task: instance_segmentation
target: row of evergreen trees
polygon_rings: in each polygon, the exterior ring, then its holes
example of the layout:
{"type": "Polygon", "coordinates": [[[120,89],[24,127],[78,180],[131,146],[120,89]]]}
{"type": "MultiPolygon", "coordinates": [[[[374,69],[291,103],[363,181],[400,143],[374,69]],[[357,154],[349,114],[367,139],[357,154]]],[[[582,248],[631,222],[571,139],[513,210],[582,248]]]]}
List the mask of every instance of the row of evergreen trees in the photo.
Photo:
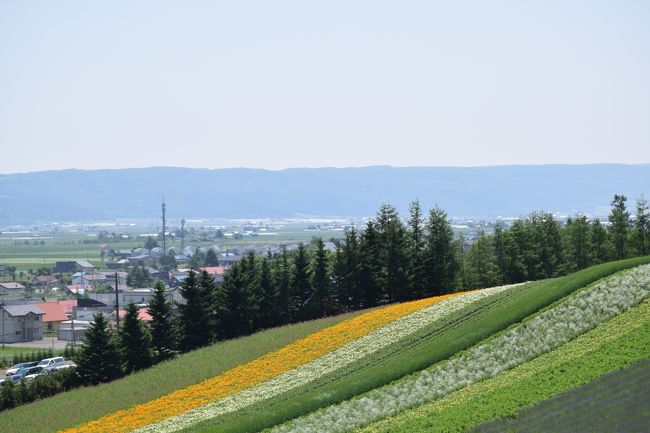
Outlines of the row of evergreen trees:
{"type": "Polygon", "coordinates": [[[85,383],[98,383],[146,367],[160,360],[218,341],[248,334],[261,329],[389,303],[443,294],[459,290],[554,277],[609,260],[648,254],[650,225],[647,202],[642,198],[637,201],[636,218],[632,221],[624,196],[615,195],[608,224],[581,216],[572,217],[562,224],[549,213],[537,212],[516,221],[508,228],[498,222],[490,235],[480,231],[472,242],[465,242],[462,236],[455,239],[445,211],[435,207],[424,216],[418,201],[411,203],[408,221],[402,221],[394,207],[387,204],[381,206],[375,219],[368,222],[362,230],[350,229],[333,252],[326,251],[323,240],[317,239],[308,246],[300,244],[297,250],[267,257],[258,257],[251,253],[227,271],[221,284],[216,284],[208,273],[190,272],[180,291],[186,302],[177,305],[178,312],[172,317],[172,306],[166,298],[162,282],[155,283],[155,295],[149,307],[153,320],[149,329],[138,321],[135,305],[129,307],[118,337],[111,339],[102,318],[97,318],[78,357],[79,373],[85,383]],[[109,359],[117,360],[98,371],[97,362],[109,359]]]}

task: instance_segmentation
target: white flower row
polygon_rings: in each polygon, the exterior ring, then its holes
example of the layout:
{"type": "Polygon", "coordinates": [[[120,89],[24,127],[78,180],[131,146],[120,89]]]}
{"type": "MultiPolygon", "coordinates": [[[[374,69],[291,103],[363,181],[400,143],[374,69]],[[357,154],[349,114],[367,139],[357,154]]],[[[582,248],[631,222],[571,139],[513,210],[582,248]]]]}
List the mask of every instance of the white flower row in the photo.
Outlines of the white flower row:
{"type": "Polygon", "coordinates": [[[501,292],[517,285],[505,285],[471,292],[446,299],[390,323],[325,355],[260,384],[198,408],[136,430],[137,433],[168,433],[180,430],[207,419],[233,412],[308,383],[324,375],[346,366],[364,357],[378,352],[408,336],[414,334],[433,322],[461,309],[478,300],[501,292]]]}
{"type": "Polygon", "coordinates": [[[361,396],[317,411],[273,428],[271,433],[306,432],[320,433],[348,431],[444,396],[458,389],[496,375],[554,349],[630,308],[650,296],[650,265],[645,265],[602,281],[571,296],[554,307],[521,324],[504,334],[447,361],[415,374],[402,381],[373,390],[361,396]]]}

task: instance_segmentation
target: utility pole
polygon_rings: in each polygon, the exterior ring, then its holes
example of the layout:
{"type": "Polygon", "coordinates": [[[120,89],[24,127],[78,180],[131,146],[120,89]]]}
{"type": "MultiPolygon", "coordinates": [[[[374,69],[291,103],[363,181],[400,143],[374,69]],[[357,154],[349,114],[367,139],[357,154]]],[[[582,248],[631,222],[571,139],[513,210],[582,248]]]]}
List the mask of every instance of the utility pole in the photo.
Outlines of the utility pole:
{"type": "Polygon", "coordinates": [[[185,224],[185,220],[184,217],[181,221],[181,256],[184,258],[185,253],[184,252],[185,245],[184,240],[184,234],[185,228],[184,230],[185,224]]]}
{"type": "Polygon", "coordinates": [[[115,281],[116,311],[116,332],[119,333],[119,302],[118,281],[118,274],[119,273],[115,272],[115,281]]]}
{"type": "Polygon", "coordinates": [[[0,301],[0,308],[2,311],[2,349],[5,349],[5,324],[4,326],[5,320],[5,312],[4,308],[5,304],[4,301],[0,301]]]}
{"type": "Polygon", "coordinates": [[[165,254],[167,253],[166,246],[166,205],[163,196],[162,209],[162,233],[163,239],[162,237],[163,243],[163,250],[165,254]]]}

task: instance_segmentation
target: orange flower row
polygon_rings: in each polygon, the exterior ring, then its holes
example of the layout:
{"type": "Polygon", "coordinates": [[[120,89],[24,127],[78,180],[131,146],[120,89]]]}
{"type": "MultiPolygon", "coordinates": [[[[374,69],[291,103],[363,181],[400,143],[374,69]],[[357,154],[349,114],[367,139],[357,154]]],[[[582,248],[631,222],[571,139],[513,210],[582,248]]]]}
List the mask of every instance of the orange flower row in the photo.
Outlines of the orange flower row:
{"type": "Polygon", "coordinates": [[[457,294],[451,294],[404,303],[392,305],[363,314],[322,330],[273,352],[269,353],[202,382],[176,391],[161,397],[125,410],[114,412],[94,421],[62,431],[62,433],[87,433],[128,432],[199,407],[263,382],[313,360],[393,321],[457,294]]]}

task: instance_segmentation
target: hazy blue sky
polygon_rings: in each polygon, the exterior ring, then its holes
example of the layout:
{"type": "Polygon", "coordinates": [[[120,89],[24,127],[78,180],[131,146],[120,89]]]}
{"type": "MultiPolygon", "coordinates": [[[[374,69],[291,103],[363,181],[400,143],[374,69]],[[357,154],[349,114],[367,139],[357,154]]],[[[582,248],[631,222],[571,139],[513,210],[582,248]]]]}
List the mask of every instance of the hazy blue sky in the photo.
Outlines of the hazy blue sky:
{"type": "Polygon", "coordinates": [[[433,165],[484,165],[533,163],[650,162],[650,2],[646,1],[279,1],[58,1],[0,0],[0,173],[65,168],[110,168],[166,165],[213,168],[243,166],[275,169],[298,166],[433,165]]]}

